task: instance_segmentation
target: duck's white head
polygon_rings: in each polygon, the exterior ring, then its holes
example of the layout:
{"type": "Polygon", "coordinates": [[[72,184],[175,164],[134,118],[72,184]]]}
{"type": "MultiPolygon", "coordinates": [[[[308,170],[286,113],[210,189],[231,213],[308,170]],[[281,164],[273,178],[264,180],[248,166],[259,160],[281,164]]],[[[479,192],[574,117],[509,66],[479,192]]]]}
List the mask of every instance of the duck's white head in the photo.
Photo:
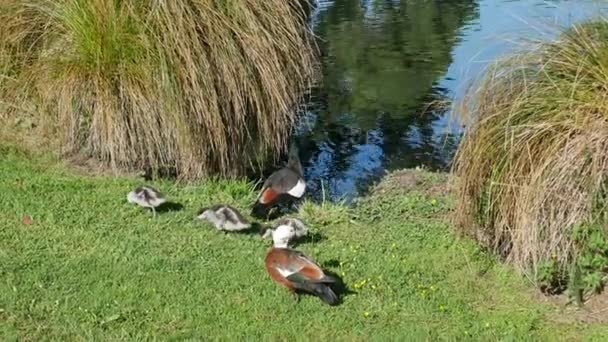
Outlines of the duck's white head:
{"type": "Polygon", "coordinates": [[[290,241],[295,235],[295,230],[292,226],[288,225],[279,225],[272,233],[274,247],[279,248],[287,248],[290,241]]]}

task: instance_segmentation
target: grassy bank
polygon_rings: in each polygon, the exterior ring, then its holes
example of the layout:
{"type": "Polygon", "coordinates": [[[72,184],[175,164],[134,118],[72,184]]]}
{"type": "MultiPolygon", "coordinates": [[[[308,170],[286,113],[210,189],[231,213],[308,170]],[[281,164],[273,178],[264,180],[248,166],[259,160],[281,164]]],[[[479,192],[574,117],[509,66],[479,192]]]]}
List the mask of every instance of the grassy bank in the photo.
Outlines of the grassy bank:
{"type": "Polygon", "coordinates": [[[477,238],[523,272],[530,272],[540,286],[550,292],[559,292],[568,287],[579,300],[585,295],[603,289],[608,265],[607,213],[608,147],[608,46],[608,21],[601,19],[575,26],[567,30],[554,41],[535,44],[498,62],[471,91],[465,110],[468,126],[455,160],[455,173],[460,179],[458,193],[458,222],[461,230],[477,238]]]}
{"type": "Polygon", "coordinates": [[[153,183],[185,209],[162,213],[155,219],[147,212],[126,203],[125,193],[140,183],[140,179],[76,175],[48,156],[28,156],[4,148],[0,154],[0,266],[0,334],[3,340],[52,338],[87,339],[145,338],[149,337],[198,338],[227,337],[309,339],[330,338],[376,340],[395,338],[442,340],[492,340],[501,338],[554,340],[608,337],[606,326],[587,325],[548,319],[559,312],[555,306],[537,301],[522,279],[480,251],[473,242],[455,240],[445,219],[452,205],[445,186],[445,175],[406,170],[390,176],[354,209],[335,205],[306,203],[301,214],[319,239],[298,245],[328,269],[340,274],[355,293],[345,296],[342,305],[332,308],[307,295],[297,305],[285,290],[272,283],[263,269],[263,258],[269,242],[252,235],[226,235],[191,220],[198,207],[219,202],[228,202],[245,209],[255,196],[249,184],[237,181],[213,181],[185,187],[162,181],[153,183]],[[31,216],[31,224],[23,223],[23,215],[31,216]]]}

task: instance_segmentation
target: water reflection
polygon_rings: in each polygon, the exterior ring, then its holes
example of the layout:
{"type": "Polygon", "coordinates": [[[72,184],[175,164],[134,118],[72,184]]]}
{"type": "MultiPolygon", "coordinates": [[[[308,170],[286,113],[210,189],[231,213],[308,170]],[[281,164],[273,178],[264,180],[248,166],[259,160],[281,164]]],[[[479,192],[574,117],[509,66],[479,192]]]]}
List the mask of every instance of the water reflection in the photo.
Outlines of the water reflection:
{"type": "MultiPolygon", "coordinates": [[[[314,90],[304,112],[297,132],[309,187],[312,193],[320,197],[322,187],[328,199],[351,198],[359,194],[386,170],[423,165],[433,169],[446,168],[457,143],[457,129],[448,127],[446,116],[446,106],[428,104],[445,104],[458,95],[464,69],[471,70],[473,56],[491,59],[504,50],[501,46],[482,51],[487,44],[487,32],[512,32],[535,27],[512,15],[510,21],[504,17],[505,9],[512,9],[514,14],[532,18],[539,13],[532,10],[540,1],[474,0],[335,0],[331,1],[319,1],[312,20],[322,53],[323,76],[321,85],[314,90]]],[[[556,1],[541,7],[541,14],[553,13],[556,1]]],[[[581,12],[581,1],[576,1],[575,17],[583,17],[589,14],[581,12]]]]}

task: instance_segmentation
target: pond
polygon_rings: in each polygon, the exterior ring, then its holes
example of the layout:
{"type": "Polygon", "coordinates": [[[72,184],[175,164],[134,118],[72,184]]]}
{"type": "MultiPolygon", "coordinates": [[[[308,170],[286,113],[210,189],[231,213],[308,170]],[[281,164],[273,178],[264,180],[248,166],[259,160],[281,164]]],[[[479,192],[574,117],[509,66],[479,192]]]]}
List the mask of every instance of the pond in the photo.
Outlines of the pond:
{"type": "Polygon", "coordinates": [[[369,186],[390,170],[423,166],[432,170],[446,170],[457,145],[460,129],[450,110],[450,104],[461,99],[471,79],[480,76],[490,61],[511,50],[523,39],[550,38],[559,28],[595,15],[607,6],[594,1],[486,0],[344,0],[317,1],[311,20],[321,52],[322,78],[304,107],[296,133],[310,194],[330,200],[349,200],[364,193],[369,186]]]}

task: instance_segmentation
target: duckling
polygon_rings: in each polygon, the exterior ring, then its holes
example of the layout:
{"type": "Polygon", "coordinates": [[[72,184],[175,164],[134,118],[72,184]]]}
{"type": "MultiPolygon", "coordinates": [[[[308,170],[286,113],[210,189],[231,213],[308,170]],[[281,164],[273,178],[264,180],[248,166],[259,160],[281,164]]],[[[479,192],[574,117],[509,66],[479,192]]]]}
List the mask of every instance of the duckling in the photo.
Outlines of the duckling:
{"type": "Polygon", "coordinates": [[[267,218],[272,209],[278,206],[284,206],[290,203],[296,202],[302,198],[306,189],[306,184],[297,146],[293,143],[290,147],[288,163],[285,167],[276,171],[270,175],[263,185],[259,195],[252,208],[251,215],[258,218],[267,218]]]}
{"type": "Polygon", "coordinates": [[[201,209],[197,214],[198,219],[209,221],[211,223],[219,230],[228,231],[242,231],[251,228],[251,223],[241,215],[241,213],[235,208],[229,205],[222,204],[218,204],[211,207],[201,209]]]}
{"type": "Polygon", "coordinates": [[[272,280],[288,289],[299,301],[298,290],[307,292],[317,296],[324,302],[330,305],[336,305],[338,302],[338,297],[330,285],[338,283],[337,279],[326,274],[324,272],[315,261],[303,253],[294,249],[288,248],[289,239],[296,234],[294,227],[287,225],[280,225],[273,231],[273,246],[268,252],[265,258],[265,267],[272,280]]]}
{"type": "MultiPolygon", "coordinates": [[[[298,239],[304,236],[308,233],[308,228],[303,221],[297,218],[285,218],[280,220],[276,223],[276,227],[283,225],[290,226],[294,228],[294,236],[289,240],[298,239]]],[[[261,236],[265,239],[271,237],[273,233],[274,229],[267,229],[265,233],[261,236]]]]}
{"type": "Polygon", "coordinates": [[[280,225],[287,225],[292,226],[295,230],[295,236],[296,238],[300,238],[304,236],[308,233],[308,228],[304,222],[300,219],[296,218],[284,218],[277,223],[278,227],[280,225]]]}
{"type": "Polygon", "coordinates": [[[152,209],[154,218],[156,215],[156,208],[166,202],[164,195],[154,188],[148,185],[144,185],[135,189],[127,194],[127,199],[129,203],[135,203],[143,207],[152,209]]]}

